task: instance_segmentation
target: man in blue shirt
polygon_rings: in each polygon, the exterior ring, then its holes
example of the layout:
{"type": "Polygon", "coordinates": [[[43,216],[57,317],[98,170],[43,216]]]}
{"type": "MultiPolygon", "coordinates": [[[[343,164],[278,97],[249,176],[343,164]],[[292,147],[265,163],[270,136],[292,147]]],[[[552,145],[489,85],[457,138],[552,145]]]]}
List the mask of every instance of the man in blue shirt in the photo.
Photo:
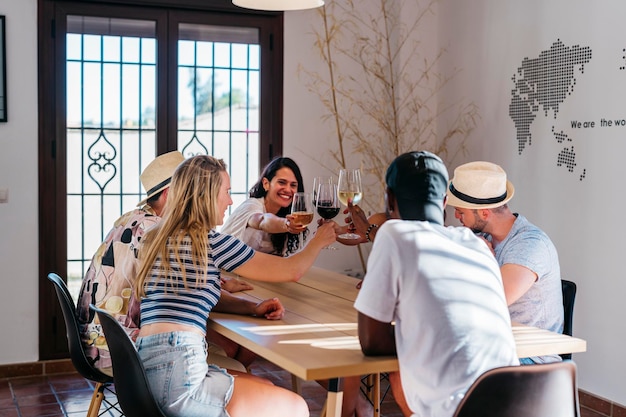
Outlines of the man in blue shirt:
{"type": "MultiPolygon", "coordinates": [[[[510,210],[507,203],[514,196],[514,188],[501,167],[489,162],[478,161],[461,165],[455,169],[454,176],[449,184],[447,193],[449,205],[455,207],[455,217],[464,225],[483,237],[492,250],[500,266],[506,298],[512,321],[561,333],[563,328],[563,313],[560,269],[557,250],[547,235],[523,216],[510,210]]],[[[521,362],[526,364],[559,361],[559,355],[525,358],[521,362]]]]}

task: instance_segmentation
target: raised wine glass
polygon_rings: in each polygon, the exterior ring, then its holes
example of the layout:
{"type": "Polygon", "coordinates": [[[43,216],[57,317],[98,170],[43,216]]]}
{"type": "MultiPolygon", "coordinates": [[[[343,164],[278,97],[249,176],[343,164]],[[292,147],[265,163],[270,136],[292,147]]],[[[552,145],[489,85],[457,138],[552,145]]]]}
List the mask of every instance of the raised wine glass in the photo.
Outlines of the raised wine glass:
{"type": "MultiPolygon", "coordinates": [[[[314,215],[312,204],[311,195],[310,193],[302,192],[298,192],[293,195],[291,214],[292,218],[291,221],[294,225],[303,226],[308,226],[312,222],[314,215]]],[[[302,234],[299,234],[299,250],[301,250],[303,246],[302,234]]]]}
{"type": "MultiPolygon", "coordinates": [[[[339,173],[339,179],[337,189],[338,197],[342,204],[348,206],[348,201],[351,201],[353,205],[359,204],[362,198],[361,174],[359,169],[341,169],[339,173]]],[[[360,235],[353,233],[345,233],[338,236],[339,238],[346,239],[361,239],[360,235]]]]}
{"type": "MultiPolygon", "coordinates": [[[[335,217],[339,214],[340,208],[337,192],[337,187],[334,183],[323,182],[319,184],[316,194],[316,199],[315,204],[317,212],[325,221],[327,221],[335,217]]],[[[328,246],[323,249],[337,250],[332,246],[328,246]]]]}
{"type": "Polygon", "coordinates": [[[312,222],[314,215],[312,206],[311,195],[305,192],[298,192],[293,195],[292,207],[291,210],[292,219],[292,223],[299,226],[308,226],[312,222]]]}
{"type": "Polygon", "coordinates": [[[331,176],[315,176],[313,182],[313,186],[312,191],[313,189],[312,204],[316,206],[317,198],[317,192],[320,185],[326,183],[331,184],[335,183],[333,181],[333,177],[331,176]]]}

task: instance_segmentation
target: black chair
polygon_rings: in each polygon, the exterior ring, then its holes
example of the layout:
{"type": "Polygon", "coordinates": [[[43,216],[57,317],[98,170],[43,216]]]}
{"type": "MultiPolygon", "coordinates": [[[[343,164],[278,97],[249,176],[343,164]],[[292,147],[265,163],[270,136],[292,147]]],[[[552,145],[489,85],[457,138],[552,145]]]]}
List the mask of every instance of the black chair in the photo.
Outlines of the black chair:
{"type": "MultiPolygon", "coordinates": [[[[574,282],[566,280],[561,280],[562,286],[563,301],[564,315],[564,321],[563,334],[567,335],[572,336],[573,328],[573,316],[575,299],[577,288],[576,284],[574,282]]],[[[562,359],[567,360],[572,358],[572,354],[561,354],[562,359]]]]}
{"type": "Polygon", "coordinates": [[[48,279],[53,283],[65,321],[66,333],[71,361],[78,373],[85,378],[95,383],[95,387],[87,414],[87,417],[97,417],[103,401],[106,406],[105,412],[114,409],[121,413],[116,403],[108,401],[105,395],[105,391],[115,395],[116,393],[111,388],[114,378],[110,375],[105,374],[93,366],[86,356],[80,335],[76,312],[76,306],[66,285],[62,278],[55,273],[48,273],[48,279]]]}
{"type": "Polygon", "coordinates": [[[487,371],[474,382],[455,411],[454,417],[579,417],[579,407],[576,377],[576,365],[571,361],[545,364],[539,364],[531,366],[515,366],[498,368],[487,371]]]}
{"type": "Polygon", "coordinates": [[[150,416],[165,417],[154,398],[147,380],[142,362],[135,348],[134,344],[118,321],[105,311],[90,304],[90,309],[97,313],[105,335],[111,356],[115,385],[119,403],[126,417],[146,417],[150,416]]]}

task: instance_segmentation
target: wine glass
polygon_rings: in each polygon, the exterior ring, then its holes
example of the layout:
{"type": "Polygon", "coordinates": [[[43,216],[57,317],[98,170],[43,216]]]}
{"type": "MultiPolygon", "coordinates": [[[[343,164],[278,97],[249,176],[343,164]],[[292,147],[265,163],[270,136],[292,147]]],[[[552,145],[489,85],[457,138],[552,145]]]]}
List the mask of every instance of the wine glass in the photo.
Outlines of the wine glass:
{"type": "MultiPolygon", "coordinates": [[[[341,169],[339,173],[339,179],[337,189],[337,195],[342,204],[347,206],[349,200],[355,205],[359,204],[362,198],[361,174],[359,169],[341,169]]],[[[338,236],[339,238],[346,239],[361,239],[360,235],[353,233],[345,233],[338,236]]]]}
{"type": "Polygon", "coordinates": [[[312,191],[313,189],[312,204],[316,206],[317,197],[316,197],[318,189],[320,184],[328,183],[329,184],[333,184],[333,178],[330,176],[315,176],[313,182],[313,186],[312,191]]]}
{"type": "MultiPolygon", "coordinates": [[[[291,221],[294,225],[303,226],[308,226],[312,222],[314,215],[312,204],[311,195],[310,193],[298,192],[293,195],[291,214],[292,218],[291,221]]],[[[302,249],[303,243],[302,235],[299,234],[299,249],[302,249]]]]}
{"type": "MultiPolygon", "coordinates": [[[[325,182],[319,184],[316,196],[317,200],[315,202],[317,213],[325,220],[329,220],[335,217],[339,214],[340,208],[337,192],[337,186],[332,183],[325,182]]],[[[323,249],[337,250],[332,246],[328,246],[323,249]]]]}
{"type": "Polygon", "coordinates": [[[293,195],[293,198],[291,212],[292,218],[291,222],[296,225],[301,226],[307,226],[312,222],[314,215],[312,207],[312,202],[310,193],[298,192],[293,195]]]}

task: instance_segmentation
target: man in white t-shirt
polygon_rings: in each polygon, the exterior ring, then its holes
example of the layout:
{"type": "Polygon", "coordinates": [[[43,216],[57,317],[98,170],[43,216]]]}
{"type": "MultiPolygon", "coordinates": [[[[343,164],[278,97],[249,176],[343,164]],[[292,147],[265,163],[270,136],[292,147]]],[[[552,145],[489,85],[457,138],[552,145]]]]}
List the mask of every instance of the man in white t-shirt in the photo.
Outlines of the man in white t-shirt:
{"type": "Polygon", "coordinates": [[[397,354],[401,372],[390,376],[394,397],[406,416],[451,417],[464,394],[479,375],[492,368],[519,364],[503,289],[499,267],[486,244],[465,227],[443,227],[448,174],[445,165],[436,155],[425,151],[406,153],[396,158],[388,168],[386,176],[386,199],[389,218],[379,229],[369,258],[367,272],[355,304],[359,314],[359,336],[362,349],[366,355],[382,355],[397,354]]]}

